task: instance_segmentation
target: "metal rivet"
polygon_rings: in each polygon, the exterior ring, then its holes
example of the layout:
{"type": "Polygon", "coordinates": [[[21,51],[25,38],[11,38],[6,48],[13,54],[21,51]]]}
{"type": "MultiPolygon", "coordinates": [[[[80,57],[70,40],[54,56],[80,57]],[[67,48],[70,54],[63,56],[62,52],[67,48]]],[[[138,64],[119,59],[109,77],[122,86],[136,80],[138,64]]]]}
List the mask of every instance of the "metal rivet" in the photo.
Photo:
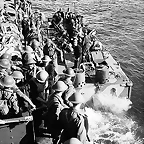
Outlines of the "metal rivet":
{"type": "Polygon", "coordinates": [[[13,136],[10,136],[11,139],[13,139],[13,136]]]}
{"type": "Polygon", "coordinates": [[[12,130],[9,131],[12,132],[12,130]]]}

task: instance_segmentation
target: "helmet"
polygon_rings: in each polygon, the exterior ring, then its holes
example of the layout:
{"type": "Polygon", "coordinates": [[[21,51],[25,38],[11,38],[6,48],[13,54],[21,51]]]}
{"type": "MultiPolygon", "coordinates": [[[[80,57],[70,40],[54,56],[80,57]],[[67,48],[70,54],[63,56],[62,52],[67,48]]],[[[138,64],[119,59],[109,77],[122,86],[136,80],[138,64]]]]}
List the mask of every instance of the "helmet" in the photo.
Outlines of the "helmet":
{"type": "Polygon", "coordinates": [[[29,53],[33,52],[33,50],[30,46],[27,46],[24,48],[24,52],[29,53]]]}
{"type": "Polygon", "coordinates": [[[40,71],[39,71],[36,76],[37,81],[41,83],[44,83],[48,77],[48,73],[44,70],[40,71]]]}
{"type": "Polygon", "coordinates": [[[10,67],[10,61],[7,59],[0,59],[0,67],[5,68],[6,68],[6,69],[10,67]]]}
{"type": "Polygon", "coordinates": [[[73,69],[72,68],[68,68],[65,70],[63,70],[63,73],[67,76],[71,77],[75,76],[75,73],[73,69]]]}
{"type": "Polygon", "coordinates": [[[31,53],[26,53],[25,52],[24,57],[25,64],[29,65],[30,64],[35,64],[36,62],[34,59],[34,55],[31,53]]]}
{"type": "Polygon", "coordinates": [[[6,87],[13,87],[15,85],[15,81],[12,76],[6,76],[4,77],[0,80],[0,82],[1,84],[6,87]]]}
{"type": "Polygon", "coordinates": [[[0,59],[6,59],[10,60],[11,56],[9,53],[3,53],[5,54],[1,55],[0,59]]]}
{"type": "Polygon", "coordinates": [[[100,48],[98,49],[102,50],[102,43],[100,41],[96,41],[95,44],[95,49],[100,48]]]}
{"type": "Polygon", "coordinates": [[[64,144],[81,144],[83,143],[76,138],[70,138],[70,139],[64,142],[64,144]]]}
{"type": "Polygon", "coordinates": [[[45,55],[42,59],[42,61],[47,62],[51,61],[51,58],[47,55],[45,55]]]}
{"type": "Polygon", "coordinates": [[[68,87],[63,81],[57,81],[53,86],[52,88],[53,90],[62,92],[66,90],[68,87]]]}
{"type": "Polygon", "coordinates": [[[19,79],[23,79],[24,77],[22,73],[23,72],[18,71],[14,71],[12,74],[13,78],[19,79]]]}
{"type": "Polygon", "coordinates": [[[69,97],[69,101],[76,104],[83,103],[85,102],[85,100],[82,94],[81,89],[77,89],[75,93],[74,93],[69,97]]]}

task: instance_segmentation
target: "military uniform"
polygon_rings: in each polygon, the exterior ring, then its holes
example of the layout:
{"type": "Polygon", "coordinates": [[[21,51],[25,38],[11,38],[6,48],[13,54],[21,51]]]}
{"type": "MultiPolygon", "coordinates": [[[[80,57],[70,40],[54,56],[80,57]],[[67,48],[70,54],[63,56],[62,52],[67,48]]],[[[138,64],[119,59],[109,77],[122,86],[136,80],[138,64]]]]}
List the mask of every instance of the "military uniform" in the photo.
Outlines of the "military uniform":
{"type": "Polygon", "coordinates": [[[67,140],[71,138],[78,138],[83,144],[87,144],[86,143],[88,139],[88,120],[86,115],[85,114],[83,109],[81,109],[81,104],[86,102],[86,101],[83,96],[81,90],[78,90],[74,93],[73,93],[69,99],[73,104],[73,107],[71,108],[66,108],[62,110],[59,116],[59,120],[64,130],[62,131],[61,138],[61,143],[62,143],[67,140]]]}
{"type": "Polygon", "coordinates": [[[61,142],[63,142],[73,137],[77,138],[84,144],[86,143],[87,139],[88,122],[88,120],[86,116],[82,113],[81,113],[78,111],[72,108],[66,108],[65,110],[64,108],[60,114],[60,120],[62,125],[64,129],[61,136],[61,142]]]}
{"type": "Polygon", "coordinates": [[[19,109],[17,97],[16,92],[11,88],[14,87],[15,83],[15,81],[12,76],[6,76],[1,79],[0,80],[1,87],[0,94],[0,99],[2,100],[6,100],[8,105],[9,110],[4,114],[8,114],[9,113],[10,118],[12,113],[13,116],[13,114],[17,114],[19,113],[19,109]]]}
{"type": "Polygon", "coordinates": [[[73,85],[73,81],[70,79],[75,76],[74,70],[71,68],[67,68],[67,69],[63,71],[63,72],[65,76],[63,79],[63,77],[59,79],[62,80],[68,87],[68,88],[64,93],[62,97],[64,100],[65,104],[69,106],[70,108],[72,105],[72,103],[67,99],[76,91],[73,85]]]}
{"type": "Polygon", "coordinates": [[[64,103],[70,107],[72,106],[72,104],[68,99],[75,91],[75,89],[73,85],[73,83],[70,79],[64,78],[60,78],[60,80],[62,80],[68,87],[68,88],[63,94],[62,98],[64,99],[64,103]]]}
{"type": "Polygon", "coordinates": [[[62,97],[61,97],[63,92],[67,89],[67,87],[65,83],[61,81],[58,81],[53,87],[53,89],[56,91],[51,95],[50,96],[48,100],[47,106],[48,110],[45,116],[45,126],[47,127],[48,133],[50,133],[53,139],[53,142],[56,143],[59,138],[60,134],[62,129],[60,124],[59,121],[59,115],[62,109],[65,109],[63,108],[67,107],[64,103],[62,97]]]}
{"type": "Polygon", "coordinates": [[[32,101],[36,106],[38,108],[40,108],[33,112],[34,123],[34,127],[36,132],[36,135],[39,134],[39,128],[42,123],[42,116],[44,109],[45,106],[46,108],[46,99],[45,90],[47,87],[46,82],[47,84],[47,80],[48,74],[44,71],[45,72],[41,71],[37,73],[36,78],[32,78],[29,82],[30,88],[30,97],[32,101]],[[41,74],[43,75],[40,75],[41,74]],[[40,76],[42,77],[39,77],[40,76]]]}

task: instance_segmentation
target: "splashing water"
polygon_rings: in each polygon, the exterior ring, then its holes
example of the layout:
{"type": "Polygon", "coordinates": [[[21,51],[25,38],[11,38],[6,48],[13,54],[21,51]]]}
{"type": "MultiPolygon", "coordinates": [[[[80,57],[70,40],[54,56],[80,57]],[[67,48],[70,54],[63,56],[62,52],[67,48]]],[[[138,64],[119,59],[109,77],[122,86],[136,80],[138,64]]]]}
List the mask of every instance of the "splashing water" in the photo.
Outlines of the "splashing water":
{"type": "Polygon", "coordinates": [[[130,119],[126,118],[127,117],[119,118],[118,116],[111,114],[113,113],[108,112],[96,111],[91,108],[86,108],[86,113],[88,116],[89,126],[90,124],[89,131],[89,136],[92,141],[97,144],[142,144],[142,141],[141,141],[135,137],[135,131],[137,128],[138,127],[136,123],[130,119]]]}
{"type": "Polygon", "coordinates": [[[136,138],[135,134],[138,127],[137,123],[132,120],[125,115],[127,110],[131,107],[132,102],[128,99],[123,98],[115,97],[111,95],[97,94],[99,95],[95,95],[86,105],[88,106],[86,109],[86,114],[88,115],[88,119],[90,126],[89,131],[89,135],[90,139],[94,141],[94,143],[99,144],[141,144],[144,142],[138,138],[136,138]]]}
{"type": "MultiPolygon", "coordinates": [[[[111,95],[102,94],[98,94],[97,98],[101,104],[104,108],[111,111],[111,112],[119,114],[124,112],[125,111],[126,111],[131,108],[131,106],[132,102],[130,101],[131,100],[124,97],[123,98],[114,96],[110,94],[111,95]]],[[[95,103],[95,99],[94,97],[94,101],[95,103]]]]}
{"type": "Polygon", "coordinates": [[[86,103],[87,106],[93,108],[95,110],[100,110],[104,109],[105,111],[109,111],[115,114],[120,114],[127,111],[131,108],[132,102],[128,99],[124,97],[118,97],[114,96],[111,94],[106,94],[108,95],[104,94],[100,93],[101,94],[97,94],[93,96],[91,100],[86,103]]]}

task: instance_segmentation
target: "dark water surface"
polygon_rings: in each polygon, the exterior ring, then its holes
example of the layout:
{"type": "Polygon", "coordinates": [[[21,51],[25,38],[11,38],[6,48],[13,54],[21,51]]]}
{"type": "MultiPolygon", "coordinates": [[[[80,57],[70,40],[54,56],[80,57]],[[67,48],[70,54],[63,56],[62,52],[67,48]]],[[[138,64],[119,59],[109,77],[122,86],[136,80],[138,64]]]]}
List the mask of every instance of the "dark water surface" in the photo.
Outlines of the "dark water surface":
{"type": "MultiPolygon", "coordinates": [[[[144,128],[143,124],[144,116],[144,1],[142,0],[81,0],[73,2],[69,0],[54,0],[56,1],[33,0],[33,8],[38,8],[47,15],[45,16],[50,16],[57,10],[61,7],[64,11],[69,7],[73,11],[77,12],[83,15],[86,19],[86,21],[89,25],[89,26],[97,29],[98,37],[100,40],[115,58],[115,59],[119,61],[124,71],[127,75],[133,82],[134,86],[133,85],[132,96],[133,108],[128,112],[133,119],[138,122],[139,126],[138,130],[138,134],[142,139],[144,136],[144,128]]],[[[129,144],[129,142],[125,143],[129,144]]]]}

